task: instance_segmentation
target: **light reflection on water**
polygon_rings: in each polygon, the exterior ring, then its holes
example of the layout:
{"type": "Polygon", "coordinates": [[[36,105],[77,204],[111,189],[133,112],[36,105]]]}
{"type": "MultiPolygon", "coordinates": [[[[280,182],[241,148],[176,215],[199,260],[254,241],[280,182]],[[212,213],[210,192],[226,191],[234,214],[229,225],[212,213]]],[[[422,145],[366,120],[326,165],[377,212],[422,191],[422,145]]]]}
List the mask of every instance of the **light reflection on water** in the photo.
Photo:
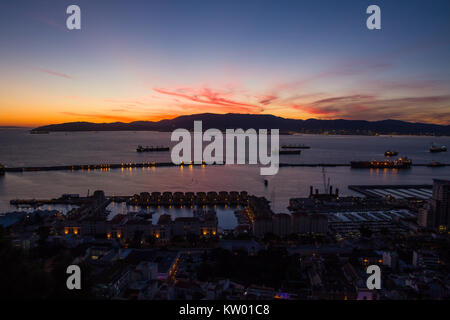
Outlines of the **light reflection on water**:
{"type": "Polygon", "coordinates": [[[108,221],[118,214],[125,214],[129,212],[138,212],[150,214],[153,213],[151,216],[153,225],[157,223],[159,218],[162,214],[170,214],[173,220],[178,217],[193,217],[193,211],[197,209],[207,210],[214,210],[217,214],[219,227],[223,229],[232,229],[236,227],[238,223],[233,211],[240,209],[242,207],[236,206],[231,207],[229,206],[208,206],[202,207],[194,206],[193,208],[184,206],[182,208],[178,206],[166,207],[162,206],[158,207],[141,207],[128,205],[124,202],[120,203],[112,202],[107,208],[109,212],[108,221]]]}
{"type": "MultiPolygon", "coordinates": [[[[22,205],[11,207],[10,211],[13,212],[13,211],[22,212],[27,212],[29,213],[37,211],[51,211],[55,210],[58,211],[63,214],[67,214],[70,211],[75,208],[77,208],[77,206],[73,205],[57,205],[53,204],[51,205],[46,205],[34,206],[22,205]]],[[[0,213],[4,213],[4,210],[0,210],[0,213]]]]}
{"type": "MultiPolygon", "coordinates": [[[[238,224],[238,223],[233,211],[243,208],[240,206],[228,206],[220,205],[199,207],[201,206],[186,207],[174,206],[144,207],[128,205],[124,202],[112,202],[107,208],[108,215],[107,219],[110,220],[115,216],[119,214],[125,214],[132,212],[147,213],[152,220],[153,225],[157,223],[159,218],[162,214],[170,214],[173,220],[178,217],[192,217],[194,210],[198,209],[207,211],[212,210],[216,212],[218,220],[219,227],[223,229],[234,229],[238,224]]],[[[11,209],[11,211],[23,212],[48,211],[56,210],[64,214],[66,214],[73,209],[78,207],[74,205],[44,205],[36,206],[20,205],[11,209]]],[[[0,213],[4,213],[1,210],[0,213]]]]}
{"type": "MultiPolygon", "coordinates": [[[[134,132],[130,131],[122,132],[53,132],[47,135],[32,135],[26,130],[16,130],[1,130],[0,139],[0,163],[9,166],[34,166],[113,163],[139,163],[151,161],[164,162],[170,162],[170,152],[158,152],[140,153],[136,152],[137,145],[163,145],[172,146],[176,143],[170,141],[171,132],[134,132]]],[[[306,135],[280,135],[280,145],[287,144],[305,144],[311,146],[311,149],[303,150],[300,156],[296,155],[280,155],[280,161],[284,163],[347,163],[353,160],[377,160],[384,159],[384,151],[389,150],[399,151],[399,156],[406,156],[412,159],[414,163],[428,163],[433,160],[445,163],[450,163],[450,152],[446,152],[431,154],[428,149],[433,141],[437,145],[445,145],[450,146],[450,137],[400,136],[340,136],[306,135]]]]}

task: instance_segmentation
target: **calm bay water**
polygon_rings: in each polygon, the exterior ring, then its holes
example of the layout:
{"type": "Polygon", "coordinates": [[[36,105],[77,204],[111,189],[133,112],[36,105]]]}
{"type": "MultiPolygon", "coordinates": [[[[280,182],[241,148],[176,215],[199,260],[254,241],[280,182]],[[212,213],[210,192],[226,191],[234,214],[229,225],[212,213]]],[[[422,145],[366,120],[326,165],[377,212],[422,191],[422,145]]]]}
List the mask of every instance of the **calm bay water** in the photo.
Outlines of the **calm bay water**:
{"type": "MultiPolygon", "coordinates": [[[[286,212],[289,198],[308,195],[310,185],[323,190],[322,168],[298,167],[282,167],[276,176],[268,177],[269,183],[265,188],[258,166],[224,165],[226,166],[148,168],[101,171],[86,171],[72,172],[64,171],[46,172],[8,173],[0,179],[0,212],[11,211],[15,209],[9,205],[9,200],[17,198],[46,198],[57,197],[64,193],[77,193],[84,195],[98,189],[104,190],[107,195],[129,195],[145,191],[238,191],[245,190],[252,194],[266,197],[272,201],[272,206],[276,212],[286,212]]],[[[32,135],[24,130],[1,130],[0,135],[0,163],[10,167],[17,166],[59,165],[159,161],[170,162],[169,152],[139,154],[135,151],[136,145],[170,145],[170,133],[152,132],[108,132],[52,133],[48,135],[32,135]]],[[[280,137],[280,144],[295,144],[300,143],[310,145],[311,149],[302,151],[300,156],[280,156],[280,161],[287,163],[347,163],[352,160],[361,160],[384,159],[383,153],[388,149],[393,149],[412,159],[414,163],[428,163],[433,160],[450,164],[450,153],[431,154],[427,151],[431,143],[450,146],[450,137],[419,137],[383,136],[377,137],[353,136],[295,135],[280,137]]],[[[341,194],[353,194],[346,186],[353,184],[431,184],[433,178],[450,179],[450,167],[437,168],[415,167],[409,170],[353,170],[348,167],[330,167],[325,169],[332,185],[339,188],[341,194]]]]}
{"type": "MultiPolygon", "coordinates": [[[[135,148],[139,145],[148,146],[155,145],[174,146],[170,139],[170,133],[160,132],[61,132],[37,135],[30,134],[25,130],[0,130],[0,163],[10,167],[19,166],[86,164],[153,161],[170,162],[170,152],[137,153],[135,148]]],[[[450,152],[434,154],[429,153],[428,148],[434,142],[438,145],[445,145],[450,147],[450,137],[367,136],[284,135],[280,137],[280,144],[304,144],[309,145],[313,148],[309,150],[303,150],[301,156],[280,155],[280,162],[299,163],[347,163],[352,160],[360,160],[383,159],[385,150],[390,149],[398,151],[400,156],[407,156],[413,159],[414,163],[427,163],[433,160],[441,162],[450,162],[450,152]]]]}

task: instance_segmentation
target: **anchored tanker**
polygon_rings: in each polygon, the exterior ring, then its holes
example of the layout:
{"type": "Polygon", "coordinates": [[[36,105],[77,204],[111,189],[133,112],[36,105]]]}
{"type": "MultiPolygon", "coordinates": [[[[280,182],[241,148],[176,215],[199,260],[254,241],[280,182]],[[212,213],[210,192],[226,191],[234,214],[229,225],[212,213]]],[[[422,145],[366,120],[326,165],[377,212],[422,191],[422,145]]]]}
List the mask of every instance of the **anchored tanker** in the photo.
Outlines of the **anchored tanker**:
{"type": "Polygon", "coordinates": [[[139,145],[136,150],[138,152],[154,152],[165,151],[169,151],[169,147],[158,147],[160,146],[155,147],[151,146],[152,147],[143,147],[140,145],[139,145]]]}
{"type": "Polygon", "coordinates": [[[429,150],[432,153],[442,152],[446,152],[447,151],[447,147],[445,146],[437,146],[434,144],[432,144],[429,150]]]}
{"type": "Polygon", "coordinates": [[[312,147],[302,144],[291,144],[287,145],[282,145],[282,149],[309,149],[312,147]]]}
{"type": "Polygon", "coordinates": [[[278,152],[280,153],[278,154],[283,155],[299,155],[301,154],[301,150],[282,150],[278,152]]]}

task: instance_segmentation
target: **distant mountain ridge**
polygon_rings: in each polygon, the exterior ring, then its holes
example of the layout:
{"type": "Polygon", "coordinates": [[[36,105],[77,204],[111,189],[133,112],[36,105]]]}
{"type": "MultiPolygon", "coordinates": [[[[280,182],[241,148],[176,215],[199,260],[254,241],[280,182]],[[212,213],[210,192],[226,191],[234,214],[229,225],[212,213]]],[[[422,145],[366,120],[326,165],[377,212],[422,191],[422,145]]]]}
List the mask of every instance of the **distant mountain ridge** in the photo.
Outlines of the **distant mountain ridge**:
{"type": "Polygon", "coordinates": [[[250,128],[259,129],[278,129],[283,133],[306,133],[351,134],[371,135],[378,134],[423,135],[441,135],[450,136],[450,125],[441,125],[422,123],[414,123],[397,120],[367,121],[363,120],[346,120],[342,119],[332,120],[326,120],[310,119],[304,120],[290,119],[269,115],[241,114],[220,114],[205,113],[199,114],[180,116],[176,118],[168,120],[152,121],[139,121],[127,123],[120,122],[108,123],[75,122],[49,125],[43,126],[33,129],[33,131],[47,131],[51,132],[62,131],[156,131],[169,132],[179,128],[184,128],[192,131],[195,120],[202,120],[203,130],[211,128],[216,128],[220,130],[241,128],[246,130],[250,128]]]}

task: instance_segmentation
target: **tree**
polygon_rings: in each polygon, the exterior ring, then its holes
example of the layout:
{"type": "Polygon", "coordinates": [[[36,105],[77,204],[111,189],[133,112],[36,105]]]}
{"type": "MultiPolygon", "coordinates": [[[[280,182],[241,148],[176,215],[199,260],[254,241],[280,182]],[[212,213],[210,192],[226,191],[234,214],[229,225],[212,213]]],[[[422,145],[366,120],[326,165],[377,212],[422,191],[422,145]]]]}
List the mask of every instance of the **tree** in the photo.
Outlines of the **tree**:
{"type": "Polygon", "coordinates": [[[130,243],[130,246],[133,248],[140,248],[141,246],[141,242],[143,235],[143,231],[139,230],[135,230],[133,237],[130,243]]]}
{"type": "Polygon", "coordinates": [[[369,227],[365,225],[361,225],[359,229],[359,231],[362,237],[366,238],[370,238],[372,236],[372,232],[369,227]]]}
{"type": "Polygon", "coordinates": [[[38,242],[40,246],[44,246],[50,234],[50,228],[46,226],[40,226],[37,231],[39,238],[38,242]]]}

